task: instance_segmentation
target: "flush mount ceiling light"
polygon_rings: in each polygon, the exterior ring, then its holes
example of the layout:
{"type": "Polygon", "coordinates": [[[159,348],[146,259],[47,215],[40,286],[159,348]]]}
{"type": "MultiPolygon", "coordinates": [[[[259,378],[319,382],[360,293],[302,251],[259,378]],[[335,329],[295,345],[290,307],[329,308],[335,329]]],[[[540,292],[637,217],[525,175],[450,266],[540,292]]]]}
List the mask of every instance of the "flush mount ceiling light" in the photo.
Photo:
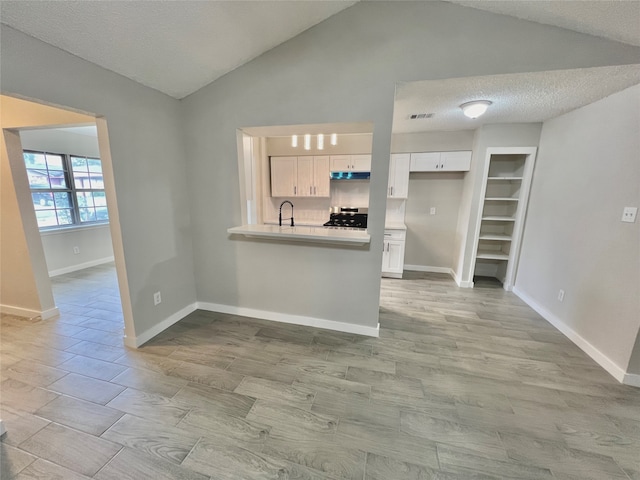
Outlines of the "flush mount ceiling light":
{"type": "Polygon", "coordinates": [[[306,150],[310,150],[311,146],[311,135],[309,134],[305,134],[304,137],[304,149],[306,150]]]}
{"type": "Polygon", "coordinates": [[[465,116],[474,119],[479,117],[484,114],[492,103],[491,101],[483,100],[478,100],[465,103],[460,106],[465,116]]]}
{"type": "Polygon", "coordinates": [[[298,146],[298,135],[292,135],[292,139],[291,146],[295,148],[296,147],[298,146]]]}
{"type": "Polygon", "coordinates": [[[332,133],[330,137],[330,143],[332,146],[336,146],[337,144],[337,135],[336,133],[332,133]]]}
{"type": "Polygon", "coordinates": [[[322,134],[318,134],[317,137],[317,149],[319,150],[323,150],[324,148],[324,135],[322,134]]]}

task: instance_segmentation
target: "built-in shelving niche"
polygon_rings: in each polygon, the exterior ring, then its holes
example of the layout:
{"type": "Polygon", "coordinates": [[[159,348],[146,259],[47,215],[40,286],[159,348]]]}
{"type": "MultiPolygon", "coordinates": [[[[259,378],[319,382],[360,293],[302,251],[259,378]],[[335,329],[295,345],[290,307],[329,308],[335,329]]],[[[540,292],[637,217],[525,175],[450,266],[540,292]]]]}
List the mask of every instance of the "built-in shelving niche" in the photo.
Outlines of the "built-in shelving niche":
{"type": "Polygon", "coordinates": [[[502,283],[505,289],[511,290],[514,280],[520,241],[536,149],[532,147],[511,149],[503,148],[488,148],[482,195],[482,204],[478,221],[473,276],[495,277],[502,283]]]}

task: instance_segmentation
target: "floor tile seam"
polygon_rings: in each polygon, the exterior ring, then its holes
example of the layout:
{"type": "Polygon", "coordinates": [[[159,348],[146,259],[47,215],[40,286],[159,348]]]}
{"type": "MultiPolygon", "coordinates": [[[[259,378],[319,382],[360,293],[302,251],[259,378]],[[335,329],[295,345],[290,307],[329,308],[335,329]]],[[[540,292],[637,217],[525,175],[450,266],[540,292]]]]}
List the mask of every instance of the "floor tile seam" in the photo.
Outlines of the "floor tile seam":
{"type": "MultiPolygon", "coordinates": [[[[94,478],[104,469],[111,463],[112,463],[117,456],[122,452],[124,451],[125,447],[126,446],[117,443],[116,444],[121,446],[121,448],[101,467],[90,478],[94,478]]],[[[79,473],[82,475],[79,471],[75,473],[79,473]]]]}

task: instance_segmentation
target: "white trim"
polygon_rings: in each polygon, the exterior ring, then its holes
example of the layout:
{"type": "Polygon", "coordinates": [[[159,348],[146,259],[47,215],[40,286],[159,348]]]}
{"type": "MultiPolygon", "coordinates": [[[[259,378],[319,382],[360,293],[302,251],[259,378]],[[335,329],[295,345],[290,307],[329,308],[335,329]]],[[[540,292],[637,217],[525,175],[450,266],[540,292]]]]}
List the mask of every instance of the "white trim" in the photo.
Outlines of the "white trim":
{"type": "Polygon", "coordinates": [[[619,366],[574,330],[561,319],[540,305],[517,287],[513,287],[513,292],[528,305],[537,312],[547,321],[555,327],[577,346],[581,349],[617,380],[625,384],[625,380],[633,382],[638,381],[640,387],[640,375],[627,374],[624,369],[619,366]],[[635,378],[626,378],[628,377],[637,377],[635,378]]]}
{"type": "Polygon", "coordinates": [[[109,228],[110,225],[108,221],[107,222],[91,224],[75,224],[72,226],[53,228],[48,229],[44,230],[39,230],[41,236],[46,236],[76,232],[102,228],[109,228]]]}
{"type": "Polygon", "coordinates": [[[632,386],[636,387],[640,387],[640,374],[634,374],[626,373],[622,382],[623,384],[632,386]]]}
{"type": "Polygon", "coordinates": [[[197,304],[193,303],[173,314],[159,323],[141,333],[133,337],[129,337],[125,335],[124,340],[125,345],[131,348],[137,348],[150,340],[165,330],[197,309],[197,304]]]}
{"type": "Polygon", "coordinates": [[[9,305],[0,304],[0,312],[8,314],[32,319],[42,315],[40,314],[43,313],[39,310],[28,309],[9,305]]]}
{"type": "Polygon", "coordinates": [[[379,337],[379,324],[375,327],[371,327],[319,318],[288,314],[235,306],[203,302],[197,302],[197,308],[203,310],[230,314],[250,317],[284,323],[294,324],[319,328],[374,337],[379,337]]]}
{"type": "Polygon", "coordinates": [[[0,312],[27,318],[32,319],[40,316],[43,320],[47,320],[59,316],[59,309],[55,307],[43,311],[39,310],[28,309],[9,305],[0,304],[0,312]]]}
{"type": "Polygon", "coordinates": [[[53,307],[53,308],[45,310],[41,312],[41,316],[43,320],[46,320],[58,317],[60,314],[58,307],[53,307]]]}
{"type": "Polygon", "coordinates": [[[438,267],[419,265],[411,265],[405,264],[404,267],[405,270],[416,271],[426,272],[439,273],[445,273],[449,274],[453,277],[453,269],[446,267],[438,267]]]}
{"type": "Polygon", "coordinates": [[[2,419],[0,419],[0,436],[2,436],[6,431],[6,429],[3,423],[2,419]]]}
{"type": "Polygon", "coordinates": [[[108,263],[114,262],[115,259],[114,256],[110,256],[95,260],[58,269],[49,271],[49,276],[53,277],[77,271],[96,266],[108,263]]]}
{"type": "Polygon", "coordinates": [[[458,287],[463,288],[472,288],[475,286],[474,285],[473,281],[462,281],[460,277],[456,274],[456,273],[452,268],[451,273],[452,277],[458,286],[458,287]]]}

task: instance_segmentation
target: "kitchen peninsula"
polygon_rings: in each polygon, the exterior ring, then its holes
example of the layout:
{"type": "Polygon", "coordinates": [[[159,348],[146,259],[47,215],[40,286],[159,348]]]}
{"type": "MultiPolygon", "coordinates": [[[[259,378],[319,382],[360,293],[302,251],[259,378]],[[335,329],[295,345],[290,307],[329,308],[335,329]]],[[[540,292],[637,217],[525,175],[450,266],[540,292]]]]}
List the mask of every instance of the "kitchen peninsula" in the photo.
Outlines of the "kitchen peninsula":
{"type": "Polygon", "coordinates": [[[333,229],[320,226],[283,226],[263,224],[254,224],[230,228],[226,231],[231,234],[239,234],[248,237],[253,237],[274,240],[290,241],[312,243],[319,243],[340,244],[346,246],[362,246],[370,243],[370,236],[366,230],[359,230],[333,229]]]}

